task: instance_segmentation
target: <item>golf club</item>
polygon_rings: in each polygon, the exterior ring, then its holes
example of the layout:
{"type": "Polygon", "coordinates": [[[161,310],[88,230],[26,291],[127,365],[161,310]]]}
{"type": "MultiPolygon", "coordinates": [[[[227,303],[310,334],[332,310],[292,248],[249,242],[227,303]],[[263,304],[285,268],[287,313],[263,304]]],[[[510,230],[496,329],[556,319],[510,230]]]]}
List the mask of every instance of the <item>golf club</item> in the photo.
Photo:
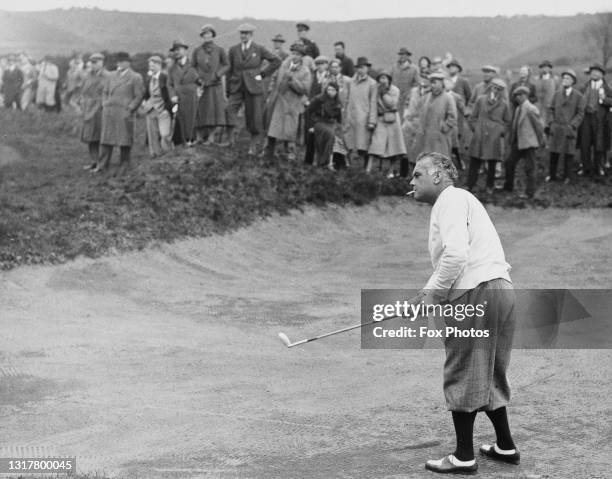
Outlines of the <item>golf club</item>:
{"type": "Polygon", "coordinates": [[[310,338],[305,339],[292,343],[290,341],[287,335],[283,332],[279,332],[278,335],[282,342],[289,348],[303,344],[347,331],[380,322],[392,319],[403,317],[399,315],[394,316],[386,317],[380,320],[375,320],[365,323],[361,323],[344,328],[317,336],[310,338]]]}

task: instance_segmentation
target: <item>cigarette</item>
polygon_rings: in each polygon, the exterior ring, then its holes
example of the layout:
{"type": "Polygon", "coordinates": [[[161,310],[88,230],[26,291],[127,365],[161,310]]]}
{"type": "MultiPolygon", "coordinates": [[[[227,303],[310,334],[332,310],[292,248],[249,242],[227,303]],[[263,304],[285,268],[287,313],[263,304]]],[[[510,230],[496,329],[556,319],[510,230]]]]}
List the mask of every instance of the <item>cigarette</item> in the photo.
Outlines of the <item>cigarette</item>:
{"type": "Polygon", "coordinates": [[[413,190],[411,191],[407,193],[406,192],[406,196],[409,196],[415,193],[415,191],[413,190]]]}

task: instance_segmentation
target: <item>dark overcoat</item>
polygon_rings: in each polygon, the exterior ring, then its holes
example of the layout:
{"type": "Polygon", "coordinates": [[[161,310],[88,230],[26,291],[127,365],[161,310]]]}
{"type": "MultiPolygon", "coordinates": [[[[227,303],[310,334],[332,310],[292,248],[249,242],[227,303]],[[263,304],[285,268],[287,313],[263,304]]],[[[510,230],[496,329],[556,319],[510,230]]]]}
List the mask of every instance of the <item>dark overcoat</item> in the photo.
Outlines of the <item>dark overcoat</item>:
{"type": "Polygon", "coordinates": [[[496,100],[491,102],[488,95],[481,95],[476,102],[471,116],[469,117],[468,122],[473,132],[472,138],[469,149],[469,154],[471,157],[483,160],[492,160],[499,161],[503,159],[504,149],[504,138],[507,137],[512,118],[508,104],[500,94],[496,100]]]}
{"type": "Polygon", "coordinates": [[[573,155],[576,153],[576,142],[578,131],[584,117],[584,98],[582,94],[573,87],[570,94],[566,96],[565,89],[558,89],[553,96],[548,111],[548,125],[550,132],[548,147],[550,152],[573,155]]]}
{"type": "Polygon", "coordinates": [[[102,120],[101,143],[106,145],[123,146],[132,146],[134,137],[134,115],[142,101],[145,89],[142,76],[131,69],[122,72],[116,71],[110,74],[103,90],[103,103],[102,120]]]}
{"type": "Polygon", "coordinates": [[[176,119],[180,125],[181,139],[183,143],[193,139],[196,122],[197,104],[198,106],[197,90],[199,77],[197,72],[188,59],[183,65],[178,61],[174,63],[168,72],[168,88],[170,97],[177,97],[178,101],[178,110],[176,115],[176,119]]]}
{"type": "Polygon", "coordinates": [[[241,43],[230,48],[228,57],[229,61],[229,67],[227,74],[228,90],[230,94],[238,93],[243,88],[251,95],[264,95],[264,86],[262,80],[255,79],[259,75],[266,77],[270,76],[274,71],[278,69],[281,63],[281,59],[259,44],[252,42],[249,48],[243,54],[241,43]],[[267,60],[267,65],[262,69],[263,60],[267,60]]]}
{"type": "Polygon", "coordinates": [[[199,101],[197,116],[197,124],[201,127],[220,126],[225,124],[226,97],[223,88],[223,78],[230,67],[228,57],[224,49],[212,42],[205,42],[204,44],[196,48],[192,55],[192,65],[197,71],[203,91],[199,101]]]}
{"type": "Polygon", "coordinates": [[[83,123],[81,133],[81,140],[88,143],[100,141],[102,122],[102,112],[103,90],[110,74],[107,70],[102,69],[97,72],[91,72],[86,75],[83,82],[80,95],[80,106],[82,110],[83,118],[83,123]]]}

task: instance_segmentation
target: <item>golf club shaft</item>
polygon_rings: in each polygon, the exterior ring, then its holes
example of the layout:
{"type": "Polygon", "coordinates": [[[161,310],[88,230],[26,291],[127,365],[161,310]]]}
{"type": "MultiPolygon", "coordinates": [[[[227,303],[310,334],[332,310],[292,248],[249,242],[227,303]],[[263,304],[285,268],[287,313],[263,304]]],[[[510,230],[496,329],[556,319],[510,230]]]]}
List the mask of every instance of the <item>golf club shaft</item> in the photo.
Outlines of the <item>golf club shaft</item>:
{"type": "Polygon", "coordinates": [[[369,322],[365,323],[361,323],[344,328],[334,331],[323,334],[315,337],[306,339],[292,343],[288,346],[291,347],[296,346],[337,334],[376,323],[388,320],[403,317],[398,315],[397,315],[395,316],[386,317],[380,320],[373,320],[369,322]]]}

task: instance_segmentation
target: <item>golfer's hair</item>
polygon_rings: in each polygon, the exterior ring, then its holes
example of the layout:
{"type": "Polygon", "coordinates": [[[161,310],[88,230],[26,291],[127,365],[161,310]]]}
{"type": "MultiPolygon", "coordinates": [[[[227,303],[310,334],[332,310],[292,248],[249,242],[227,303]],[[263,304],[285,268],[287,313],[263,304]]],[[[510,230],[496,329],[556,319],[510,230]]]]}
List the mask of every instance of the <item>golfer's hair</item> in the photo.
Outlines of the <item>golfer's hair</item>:
{"type": "Polygon", "coordinates": [[[451,180],[454,182],[458,177],[458,172],[454,164],[451,159],[443,154],[436,152],[424,152],[419,154],[416,160],[417,162],[428,158],[431,160],[433,167],[442,172],[451,180]]]}

